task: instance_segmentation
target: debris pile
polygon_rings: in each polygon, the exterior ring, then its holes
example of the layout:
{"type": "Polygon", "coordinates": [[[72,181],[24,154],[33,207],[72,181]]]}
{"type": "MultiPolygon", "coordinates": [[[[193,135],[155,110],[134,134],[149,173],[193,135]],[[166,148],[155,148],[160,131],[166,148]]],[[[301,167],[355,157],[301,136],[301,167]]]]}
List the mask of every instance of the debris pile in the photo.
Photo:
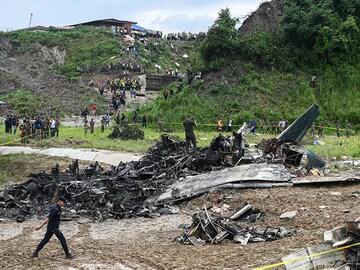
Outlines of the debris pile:
{"type": "Polygon", "coordinates": [[[138,140],[138,139],[143,140],[144,138],[144,131],[139,128],[136,126],[124,126],[120,132],[119,127],[115,126],[113,129],[112,133],[108,135],[108,138],[115,139],[120,138],[118,139],[127,140],[131,140],[129,139],[138,140]]]}
{"type": "Polygon", "coordinates": [[[205,150],[190,156],[186,154],[184,142],[172,140],[168,135],[164,134],[158,142],[148,150],[147,154],[138,161],[126,163],[121,163],[116,167],[106,171],[97,163],[90,165],[80,174],[77,159],[70,165],[68,172],[60,172],[58,165],[53,168],[51,174],[42,173],[30,175],[28,181],[21,184],[8,186],[4,191],[0,192],[0,216],[22,221],[35,215],[42,215],[47,213],[50,204],[54,202],[59,194],[64,195],[68,200],[65,215],[74,218],[81,216],[98,219],[115,218],[126,218],[136,216],[154,216],[162,206],[154,206],[152,203],[156,197],[163,193],[168,186],[179,179],[191,175],[198,175],[214,169],[223,169],[226,164],[218,158],[215,151],[212,155],[205,150]]]}
{"type": "Polygon", "coordinates": [[[175,240],[183,244],[192,244],[196,246],[203,245],[207,243],[217,244],[226,239],[232,240],[241,244],[241,245],[245,245],[249,242],[258,242],[271,241],[292,235],[292,233],[281,227],[276,228],[274,227],[268,227],[264,229],[260,229],[255,225],[256,221],[260,220],[262,216],[261,210],[251,210],[253,205],[247,204],[244,207],[230,217],[225,217],[218,215],[210,216],[206,208],[192,215],[193,222],[191,226],[186,227],[182,236],[175,237],[175,240]]]}
{"type": "MultiPolygon", "coordinates": [[[[60,172],[57,165],[50,174],[43,173],[30,175],[30,179],[26,183],[10,186],[0,193],[0,215],[21,221],[34,215],[41,215],[48,212],[49,205],[54,202],[59,194],[64,196],[69,200],[68,217],[86,216],[98,219],[113,218],[123,218],[137,216],[151,216],[157,213],[158,209],[164,205],[196,196],[217,188],[248,188],[284,186],[292,186],[289,168],[316,168],[324,165],[324,161],[307,149],[300,145],[300,141],[312,124],[318,114],[318,108],[315,104],[281,134],[277,137],[262,143],[258,149],[247,148],[244,139],[247,131],[245,125],[231,136],[227,137],[221,134],[213,140],[209,148],[202,149],[190,155],[186,153],[185,142],[171,139],[169,135],[163,134],[158,142],[148,150],[146,155],[139,160],[127,163],[121,163],[116,167],[105,171],[96,163],[85,169],[84,173],[80,174],[77,159],[70,167],[68,172],[60,172]],[[307,162],[303,162],[305,155],[307,162]]],[[[143,137],[143,132],[136,127],[126,126],[121,133],[116,126],[110,136],[115,137],[128,138],[132,136],[143,137]]]]}

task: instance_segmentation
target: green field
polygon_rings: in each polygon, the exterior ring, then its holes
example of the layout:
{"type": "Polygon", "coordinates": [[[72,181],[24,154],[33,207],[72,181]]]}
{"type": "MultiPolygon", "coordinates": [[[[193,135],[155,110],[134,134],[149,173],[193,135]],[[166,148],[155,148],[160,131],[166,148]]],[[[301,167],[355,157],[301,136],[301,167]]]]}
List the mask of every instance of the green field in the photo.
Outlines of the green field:
{"type": "MultiPolygon", "coordinates": [[[[144,154],[148,148],[155,144],[164,132],[158,131],[155,126],[144,129],[145,136],[145,140],[132,140],[110,139],[107,136],[112,132],[112,128],[106,128],[104,133],[100,133],[100,128],[95,128],[94,135],[88,132],[85,137],[83,127],[72,128],[66,127],[60,127],[59,138],[49,138],[38,141],[30,138],[30,144],[21,144],[18,134],[5,134],[3,125],[0,125],[0,146],[7,145],[21,145],[33,147],[47,148],[54,147],[63,147],[101,149],[119,151],[132,152],[144,154]]],[[[339,159],[344,156],[360,158],[360,134],[352,135],[349,139],[344,136],[338,138],[333,134],[333,130],[329,129],[322,138],[318,139],[325,143],[321,145],[313,145],[315,138],[309,135],[305,136],[302,142],[304,145],[312,150],[317,154],[328,159],[335,158],[339,159]]],[[[199,148],[209,146],[211,142],[218,134],[215,130],[214,125],[206,124],[200,124],[195,131],[199,148]]],[[[172,138],[184,140],[184,133],[181,125],[175,123],[167,124],[163,126],[172,132],[167,132],[172,138]]],[[[267,139],[277,135],[269,134],[261,135],[250,135],[245,139],[249,143],[258,143],[263,139],[267,139]]],[[[225,135],[231,135],[231,133],[224,132],[225,135]]]]}

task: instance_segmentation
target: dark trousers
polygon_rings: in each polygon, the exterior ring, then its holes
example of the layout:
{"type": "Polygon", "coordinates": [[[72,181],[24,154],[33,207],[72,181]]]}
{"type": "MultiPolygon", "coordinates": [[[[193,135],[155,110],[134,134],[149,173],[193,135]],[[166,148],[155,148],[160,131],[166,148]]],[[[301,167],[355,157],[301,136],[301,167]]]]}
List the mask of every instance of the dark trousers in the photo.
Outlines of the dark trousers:
{"type": "Polygon", "coordinates": [[[59,229],[55,228],[51,229],[47,229],[46,233],[44,237],[39,244],[36,249],[34,253],[38,253],[49,241],[53,235],[54,233],[61,243],[63,249],[65,253],[65,254],[69,254],[68,246],[67,245],[66,240],[63,234],[59,229]]]}
{"type": "Polygon", "coordinates": [[[186,140],[186,152],[189,153],[189,149],[191,144],[192,144],[192,147],[195,152],[197,151],[196,140],[196,138],[194,134],[186,134],[185,138],[186,140]]]}

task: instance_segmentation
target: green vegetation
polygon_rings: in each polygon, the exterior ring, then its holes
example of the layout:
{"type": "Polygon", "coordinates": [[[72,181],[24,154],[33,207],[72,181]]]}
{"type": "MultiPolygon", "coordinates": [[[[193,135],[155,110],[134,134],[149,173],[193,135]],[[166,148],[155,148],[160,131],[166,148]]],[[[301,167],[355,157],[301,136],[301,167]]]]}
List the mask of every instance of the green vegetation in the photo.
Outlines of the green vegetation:
{"type": "MultiPolygon", "coordinates": [[[[160,132],[157,128],[157,123],[150,122],[148,128],[144,129],[145,135],[145,140],[133,140],[109,139],[108,135],[112,132],[112,128],[106,128],[104,133],[100,133],[100,128],[95,128],[94,134],[88,133],[85,137],[83,127],[70,128],[72,127],[60,127],[59,138],[50,138],[38,141],[30,138],[30,144],[20,144],[19,134],[5,134],[0,131],[0,146],[9,145],[18,145],[43,148],[56,147],[87,148],[88,149],[103,149],[107,150],[131,152],[145,154],[149,147],[153,146],[160,138],[164,132],[169,134],[172,138],[184,140],[184,133],[182,123],[170,122],[164,122],[163,126],[166,131],[160,132]]],[[[310,135],[306,135],[302,142],[307,147],[320,156],[329,159],[335,158],[339,160],[344,156],[351,157],[360,158],[360,135],[352,132],[350,139],[346,138],[344,130],[341,133],[343,137],[337,138],[335,135],[335,130],[331,129],[325,129],[324,137],[319,138],[325,145],[313,145],[314,138],[310,135]]],[[[211,124],[198,121],[198,126],[194,129],[199,147],[208,147],[213,138],[217,137],[219,133],[215,131],[215,124],[211,124]]],[[[255,135],[250,134],[245,140],[249,143],[258,143],[263,139],[268,139],[276,135],[271,134],[255,135]]],[[[3,124],[0,124],[0,130],[4,130],[3,124]]],[[[241,126],[235,125],[234,130],[241,126]]],[[[232,133],[224,132],[226,136],[232,133]]]]}
{"type": "MultiPolygon", "coordinates": [[[[145,140],[129,140],[125,141],[120,139],[109,139],[108,136],[112,131],[109,127],[105,129],[104,133],[100,133],[100,128],[95,128],[93,135],[88,132],[87,136],[84,135],[84,131],[82,127],[77,127],[73,128],[69,127],[60,127],[59,138],[50,138],[42,140],[38,140],[30,139],[30,143],[23,146],[39,147],[43,148],[56,147],[88,148],[93,149],[100,149],[131,152],[144,154],[148,149],[150,147],[155,144],[163,132],[158,131],[156,128],[156,123],[149,123],[149,128],[144,129],[145,135],[145,140]]],[[[5,134],[1,131],[0,136],[0,146],[9,145],[23,145],[20,141],[19,134],[5,134]]],[[[197,132],[197,136],[204,139],[199,139],[199,146],[204,147],[209,145],[214,136],[218,136],[214,130],[209,132],[200,128],[197,132]]],[[[163,128],[173,128],[170,133],[172,137],[184,140],[184,134],[182,125],[172,123],[171,125],[165,124],[163,128]]],[[[0,124],[0,130],[4,130],[3,126],[0,124]]]]}
{"type": "MultiPolygon", "coordinates": [[[[324,121],[332,127],[337,119],[343,124],[349,119],[353,129],[360,130],[360,60],[360,0],[345,1],[323,0],[289,1],[285,0],[283,19],[276,31],[270,32],[255,28],[253,33],[240,36],[236,28],[238,19],[231,16],[230,9],[221,9],[218,17],[202,42],[165,41],[157,39],[148,39],[146,43],[136,42],[137,56],[126,49],[129,45],[122,42],[115,34],[101,30],[95,30],[88,27],[82,27],[67,31],[53,30],[45,33],[15,32],[0,34],[11,37],[21,52],[30,49],[33,43],[39,43],[45,46],[58,46],[67,50],[65,63],[59,70],[73,81],[79,76],[78,66],[96,66],[136,58],[149,73],[155,73],[155,63],[164,68],[177,68],[176,62],[180,66],[178,71],[183,71],[191,64],[181,55],[185,52],[189,53],[193,71],[203,71],[204,81],[196,81],[165,101],[161,95],[152,103],[141,108],[141,115],[148,115],[148,120],[156,123],[159,118],[168,123],[181,123],[185,116],[190,113],[200,122],[213,124],[219,116],[225,121],[230,118],[238,125],[253,118],[257,122],[265,118],[271,121],[286,118],[291,122],[315,102],[319,105],[321,114],[318,120],[324,121]],[[315,89],[309,86],[310,79],[315,74],[317,78],[315,89]]],[[[90,99],[95,102],[96,98],[79,93],[84,100],[83,104],[90,99]]],[[[169,87],[177,88],[175,84],[169,87]]]]}
{"type": "Polygon", "coordinates": [[[8,104],[11,104],[12,108],[16,111],[19,116],[23,116],[28,114],[31,115],[35,115],[45,104],[44,98],[40,96],[34,95],[30,92],[25,90],[15,90],[17,91],[12,91],[0,96],[0,100],[6,100],[8,104]]]}
{"type": "MultiPolygon", "coordinates": [[[[321,114],[320,119],[332,127],[337,119],[343,124],[349,120],[355,130],[360,130],[360,97],[359,93],[360,79],[360,37],[359,33],[360,23],[360,1],[308,0],[304,1],[284,1],[284,16],[276,32],[268,32],[256,29],[250,34],[234,38],[236,19],[232,18],[228,9],[220,10],[218,18],[210,29],[203,43],[199,46],[193,59],[194,68],[212,74],[207,78],[212,81],[210,85],[206,82],[199,88],[197,84],[189,91],[188,100],[206,100],[206,104],[212,103],[213,113],[206,114],[214,120],[214,115],[239,121],[266,118],[272,120],[286,118],[291,121],[313,103],[320,105],[321,114]],[[310,79],[315,74],[317,78],[315,89],[309,86],[310,79]],[[216,82],[210,78],[215,76],[216,82]]],[[[202,108],[197,108],[194,102],[194,111],[198,112],[198,117],[202,118],[202,108]]],[[[162,110],[158,115],[167,114],[162,110]]]]}
{"type": "Polygon", "coordinates": [[[299,71],[292,73],[278,72],[260,68],[248,63],[243,74],[234,74],[241,83],[235,85],[230,83],[225,76],[218,79],[217,83],[210,87],[201,81],[197,81],[190,87],[185,87],[182,92],[178,92],[167,100],[160,95],[154,102],[141,108],[141,113],[147,115],[150,120],[156,122],[159,117],[163,118],[165,122],[182,121],[189,112],[200,122],[215,124],[218,116],[226,122],[230,117],[237,126],[253,118],[257,123],[265,117],[271,121],[277,121],[281,118],[285,118],[292,122],[315,102],[320,105],[320,115],[317,121],[325,121],[328,126],[335,127],[335,121],[339,120],[344,128],[347,119],[352,123],[352,129],[360,130],[360,106],[360,100],[358,86],[360,82],[360,69],[346,70],[346,67],[351,68],[351,66],[339,67],[329,67],[322,77],[318,78],[318,85],[315,89],[309,86],[309,76],[299,71]]]}
{"type": "Polygon", "coordinates": [[[277,30],[272,32],[265,32],[260,29],[256,29],[249,35],[236,37],[236,28],[237,18],[232,18],[229,9],[222,9],[219,13],[218,17],[214,24],[209,30],[206,38],[199,48],[199,57],[202,61],[204,70],[216,70],[235,59],[247,60],[282,70],[291,70],[295,68],[303,70],[310,68],[320,69],[330,65],[345,63],[354,64],[359,62],[360,37],[359,33],[360,25],[360,0],[345,1],[325,0],[285,0],[282,20],[277,30]]]}
{"type": "Polygon", "coordinates": [[[215,20],[214,25],[208,30],[206,39],[204,41],[200,46],[199,49],[201,57],[205,65],[205,69],[211,69],[216,70],[225,64],[227,64],[237,45],[236,46],[237,38],[236,40],[237,31],[235,27],[239,20],[231,17],[230,11],[227,7],[226,9],[222,9],[219,13],[219,17],[215,20]]]}
{"type": "Polygon", "coordinates": [[[71,81],[75,80],[79,76],[78,67],[92,66],[97,67],[101,65],[111,63],[113,57],[120,57],[123,52],[118,39],[114,34],[101,30],[95,30],[89,27],[78,27],[72,30],[62,30],[52,29],[46,32],[37,32],[17,31],[5,33],[0,33],[1,35],[9,37],[20,53],[23,53],[29,50],[36,50],[36,47],[32,45],[38,43],[38,44],[49,47],[58,47],[62,49],[66,49],[66,57],[65,64],[59,68],[60,72],[66,75],[71,81]]]}
{"type": "MultiPolygon", "coordinates": [[[[0,36],[9,37],[17,49],[19,53],[24,53],[32,50],[35,52],[38,48],[33,44],[38,44],[49,47],[58,47],[61,49],[66,49],[66,55],[65,64],[58,68],[60,72],[68,77],[70,81],[75,81],[80,76],[79,67],[93,67],[97,69],[106,64],[115,64],[122,61],[126,64],[130,58],[136,59],[134,54],[127,51],[130,44],[123,42],[121,37],[109,31],[96,29],[89,27],[77,27],[71,30],[65,30],[51,29],[46,32],[37,32],[17,31],[4,33],[0,32],[0,36]]],[[[146,45],[137,41],[134,45],[137,48],[139,56],[136,61],[151,73],[156,71],[154,64],[156,63],[164,69],[174,69],[185,70],[188,65],[188,61],[176,53],[175,48],[172,48],[168,42],[157,39],[149,38],[146,45]],[[178,67],[175,63],[179,63],[178,67]]],[[[192,46],[177,44],[180,51],[192,51],[192,46]]]]}
{"type": "Polygon", "coordinates": [[[302,49],[302,53],[299,57],[304,57],[311,62],[316,63],[325,63],[332,64],[346,61],[356,63],[359,56],[358,50],[360,43],[359,31],[360,21],[360,1],[356,0],[350,1],[344,1],[324,0],[320,1],[314,0],[293,0],[284,2],[284,14],[281,26],[282,26],[284,40],[292,46],[302,49]]]}

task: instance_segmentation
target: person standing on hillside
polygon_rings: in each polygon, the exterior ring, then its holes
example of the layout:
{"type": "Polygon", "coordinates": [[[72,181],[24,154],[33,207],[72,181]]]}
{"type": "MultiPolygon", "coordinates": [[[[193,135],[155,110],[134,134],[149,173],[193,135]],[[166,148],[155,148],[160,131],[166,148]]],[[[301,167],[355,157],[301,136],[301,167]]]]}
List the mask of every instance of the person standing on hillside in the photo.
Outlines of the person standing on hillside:
{"type": "Polygon", "coordinates": [[[217,122],[217,126],[216,130],[219,132],[221,132],[223,128],[223,123],[221,119],[219,118],[221,117],[218,117],[217,122]]]}
{"type": "Polygon", "coordinates": [[[250,132],[254,134],[256,130],[256,121],[255,123],[254,119],[251,119],[249,123],[249,126],[250,132]]]}
{"type": "Polygon", "coordinates": [[[185,131],[186,150],[187,153],[189,153],[190,143],[192,144],[193,151],[195,152],[197,151],[196,138],[193,129],[196,125],[196,121],[190,116],[192,115],[188,115],[186,119],[183,123],[183,124],[185,131]]]}
{"type": "Polygon", "coordinates": [[[90,134],[93,134],[94,132],[94,127],[95,123],[93,118],[91,118],[90,123],[90,134]]]}
{"type": "Polygon", "coordinates": [[[316,77],[314,74],[311,78],[310,85],[309,83],[310,87],[315,88],[316,86],[316,77]]]}
{"type": "Polygon", "coordinates": [[[350,121],[346,121],[345,127],[346,131],[346,137],[349,138],[350,138],[350,130],[351,126],[349,122],[350,121]]]}
{"type": "Polygon", "coordinates": [[[168,91],[166,89],[163,93],[164,98],[166,101],[169,95],[168,91]]]}
{"type": "Polygon", "coordinates": [[[37,117],[34,124],[35,128],[35,133],[37,141],[38,140],[40,140],[43,126],[42,122],[39,117],[37,117]]]}
{"type": "Polygon", "coordinates": [[[232,132],[232,121],[230,118],[228,121],[227,130],[228,132],[232,132]]]}
{"type": "Polygon", "coordinates": [[[326,124],[322,121],[320,121],[318,127],[318,136],[321,137],[323,136],[323,132],[325,125],[326,124]]]}
{"type": "Polygon", "coordinates": [[[40,230],[47,223],[47,230],[44,237],[38,245],[34,252],[32,253],[32,257],[38,257],[38,254],[41,250],[49,241],[54,233],[61,243],[63,249],[65,253],[66,259],[71,259],[75,257],[74,255],[70,253],[67,244],[66,240],[62,232],[59,230],[61,213],[61,208],[63,208],[66,202],[65,197],[59,196],[56,204],[52,208],[47,218],[39,225],[34,228],[35,231],[40,230]]]}
{"type": "Polygon", "coordinates": [[[101,122],[101,131],[103,134],[104,130],[106,124],[106,120],[105,117],[102,117],[101,122]]]}
{"type": "Polygon", "coordinates": [[[86,119],[84,122],[84,134],[86,137],[87,133],[87,132],[89,128],[88,122],[86,119]]]}
{"type": "Polygon", "coordinates": [[[340,122],[338,121],[336,121],[335,126],[337,136],[339,139],[341,135],[340,134],[340,122]]]}
{"type": "Polygon", "coordinates": [[[97,109],[96,104],[93,104],[91,110],[92,108],[92,115],[95,116],[96,116],[97,109]]]}
{"type": "Polygon", "coordinates": [[[12,121],[13,131],[14,129],[13,134],[16,134],[17,129],[19,125],[19,120],[17,116],[15,115],[12,121]]]}
{"type": "Polygon", "coordinates": [[[60,122],[58,118],[56,118],[55,123],[55,134],[57,138],[59,136],[59,132],[60,122]]]}
{"type": "Polygon", "coordinates": [[[142,118],[142,127],[145,128],[147,127],[147,117],[144,115],[142,118]]]}
{"type": "Polygon", "coordinates": [[[52,118],[50,121],[50,136],[53,137],[55,136],[55,132],[56,124],[55,120],[52,118]]]}
{"type": "Polygon", "coordinates": [[[158,127],[158,129],[161,133],[162,132],[164,131],[163,126],[163,119],[160,117],[158,117],[157,123],[158,127]]]}

